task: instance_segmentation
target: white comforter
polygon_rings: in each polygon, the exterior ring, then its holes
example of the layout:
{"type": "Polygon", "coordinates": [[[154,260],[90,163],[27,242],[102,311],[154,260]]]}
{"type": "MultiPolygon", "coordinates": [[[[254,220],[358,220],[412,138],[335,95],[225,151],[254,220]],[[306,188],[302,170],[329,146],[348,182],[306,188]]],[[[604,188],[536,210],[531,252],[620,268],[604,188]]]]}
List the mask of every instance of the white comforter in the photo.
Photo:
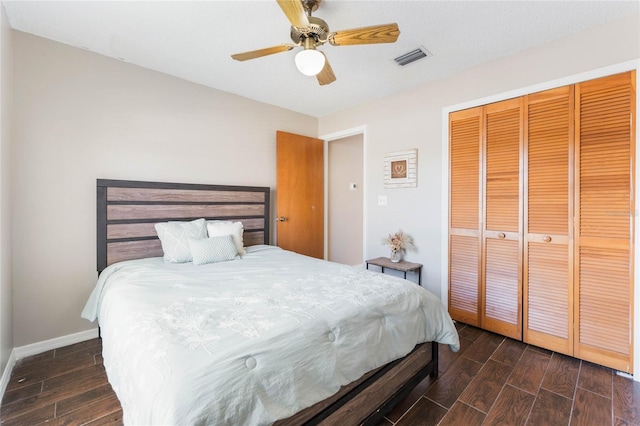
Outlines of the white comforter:
{"type": "Polygon", "coordinates": [[[104,270],[81,316],[90,320],[98,318],[102,330],[104,363],[110,382],[122,404],[125,424],[218,425],[263,425],[287,417],[337,392],[341,386],[356,380],[366,372],[408,354],[418,342],[435,341],[447,344],[455,351],[459,346],[458,334],[445,308],[434,295],[413,283],[395,277],[310,258],[269,246],[259,246],[235,261],[197,266],[190,264],[167,264],[160,258],[120,262],[104,270]]]}

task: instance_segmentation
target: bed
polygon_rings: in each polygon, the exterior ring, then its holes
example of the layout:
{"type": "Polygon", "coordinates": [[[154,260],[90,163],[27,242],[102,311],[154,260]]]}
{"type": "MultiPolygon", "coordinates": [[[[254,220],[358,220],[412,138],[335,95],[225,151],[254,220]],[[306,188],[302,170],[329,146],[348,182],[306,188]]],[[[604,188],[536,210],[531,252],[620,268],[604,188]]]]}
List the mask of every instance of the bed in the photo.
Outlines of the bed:
{"type": "Polygon", "coordinates": [[[98,282],[82,314],[86,319],[100,321],[104,362],[110,381],[123,406],[124,422],[134,424],[375,424],[427,375],[437,375],[437,342],[458,350],[459,342],[455,327],[439,299],[420,287],[399,278],[306,257],[269,245],[269,188],[102,180],[97,181],[98,282]],[[167,263],[153,224],[168,221],[192,221],[202,218],[208,221],[230,220],[243,223],[245,254],[225,263],[167,263]]]}

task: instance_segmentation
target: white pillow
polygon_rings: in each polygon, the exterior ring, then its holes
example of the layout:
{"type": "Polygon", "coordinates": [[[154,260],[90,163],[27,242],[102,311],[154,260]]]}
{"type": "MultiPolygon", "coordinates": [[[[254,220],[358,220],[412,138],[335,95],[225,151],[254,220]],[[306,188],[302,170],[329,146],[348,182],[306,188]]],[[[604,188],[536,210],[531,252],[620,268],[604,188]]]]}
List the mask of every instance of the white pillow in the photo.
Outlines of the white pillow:
{"type": "Polygon", "coordinates": [[[192,259],[189,243],[190,238],[198,239],[207,237],[206,223],[205,219],[200,219],[189,222],[176,222],[172,221],[155,224],[155,228],[161,243],[164,254],[164,260],[173,263],[181,263],[190,262],[192,259]]]}
{"type": "Polygon", "coordinates": [[[200,239],[190,239],[189,241],[194,265],[197,265],[220,262],[232,260],[238,255],[237,250],[231,235],[222,236],[200,239]]]}
{"type": "Polygon", "coordinates": [[[232,236],[238,254],[242,255],[246,254],[243,242],[243,226],[242,222],[220,221],[207,221],[206,225],[208,236],[212,237],[228,235],[232,236]]]}

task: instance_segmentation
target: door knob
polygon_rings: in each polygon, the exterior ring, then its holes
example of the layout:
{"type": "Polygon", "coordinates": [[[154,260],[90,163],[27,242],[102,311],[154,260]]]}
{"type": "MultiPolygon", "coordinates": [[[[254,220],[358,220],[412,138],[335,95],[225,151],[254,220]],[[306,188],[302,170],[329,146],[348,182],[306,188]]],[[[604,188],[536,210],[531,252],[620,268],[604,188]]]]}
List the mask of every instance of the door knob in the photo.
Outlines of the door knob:
{"type": "Polygon", "coordinates": [[[543,241],[546,242],[551,242],[552,238],[549,236],[545,236],[544,238],[543,236],[543,241]]]}
{"type": "Polygon", "coordinates": [[[277,221],[282,222],[288,221],[287,220],[287,218],[285,217],[277,217],[277,221]]]}
{"type": "Polygon", "coordinates": [[[498,238],[503,239],[506,237],[505,233],[499,233],[498,236],[498,238]]]}

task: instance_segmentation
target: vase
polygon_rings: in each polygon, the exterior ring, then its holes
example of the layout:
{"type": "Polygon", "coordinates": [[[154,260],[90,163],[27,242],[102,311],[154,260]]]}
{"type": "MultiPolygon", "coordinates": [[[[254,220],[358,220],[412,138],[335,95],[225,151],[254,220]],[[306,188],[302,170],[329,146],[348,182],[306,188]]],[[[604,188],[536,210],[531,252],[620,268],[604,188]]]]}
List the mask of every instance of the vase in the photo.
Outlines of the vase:
{"type": "Polygon", "coordinates": [[[390,261],[394,263],[396,263],[400,261],[401,259],[401,255],[399,251],[391,251],[390,257],[390,261]]]}

